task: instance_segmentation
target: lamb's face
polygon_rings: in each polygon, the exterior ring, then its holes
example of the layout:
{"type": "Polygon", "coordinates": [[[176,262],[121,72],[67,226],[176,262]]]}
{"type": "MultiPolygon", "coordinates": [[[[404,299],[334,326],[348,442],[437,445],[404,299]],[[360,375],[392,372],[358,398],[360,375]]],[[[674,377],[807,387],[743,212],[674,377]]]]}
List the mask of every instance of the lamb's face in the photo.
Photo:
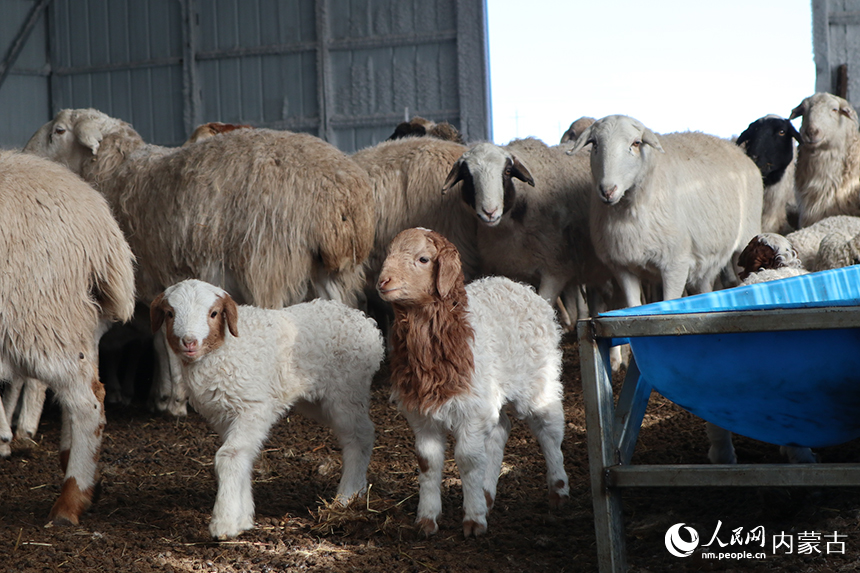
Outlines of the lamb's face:
{"type": "Polygon", "coordinates": [[[224,343],[227,328],[234,336],[238,336],[237,325],[237,308],[231,297],[222,289],[198,280],[187,280],[170,287],[161,295],[154,300],[151,306],[152,327],[154,331],[164,324],[167,342],[174,353],[187,363],[193,362],[221,347],[224,343]]]}
{"type": "Polygon", "coordinates": [[[742,270],[737,274],[741,280],[745,280],[749,275],[765,269],[777,269],[789,266],[800,266],[796,253],[788,239],[779,234],[771,233],[762,233],[752,239],[739,256],[738,263],[742,270]]]}
{"type": "Polygon", "coordinates": [[[421,229],[409,229],[398,234],[389,246],[389,253],[383,265],[377,285],[378,292],[384,301],[408,305],[420,305],[432,302],[436,293],[436,259],[439,251],[436,246],[421,229]]]}

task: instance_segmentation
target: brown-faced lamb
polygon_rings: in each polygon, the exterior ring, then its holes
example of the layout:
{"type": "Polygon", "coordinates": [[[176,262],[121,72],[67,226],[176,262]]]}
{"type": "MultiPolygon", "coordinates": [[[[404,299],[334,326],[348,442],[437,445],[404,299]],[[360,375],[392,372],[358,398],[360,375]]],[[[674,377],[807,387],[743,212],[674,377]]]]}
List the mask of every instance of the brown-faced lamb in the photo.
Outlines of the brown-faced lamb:
{"type": "Polygon", "coordinates": [[[494,502],[505,445],[512,427],[505,411],[506,404],[528,422],[543,451],[547,466],[547,481],[551,506],[558,507],[569,495],[568,479],[564,470],[561,446],[564,430],[564,414],[562,406],[560,332],[551,306],[529,287],[502,277],[485,278],[465,285],[456,247],[441,235],[426,229],[407,229],[394,238],[377,285],[381,296],[392,304],[396,315],[391,334],[392,349],[390,359],[392,397],[414,431],[419,469],[419,500],[416,524],[425,535],[437,533],[442,510],[440,491],[448,432],[456,439],[454,455],[461,477],[464,501],[463,531],[466,537],[487,532],[487,515],[494,502]]]}
{"type": "Polygon", "coordinates": [[[628,307],[641,304],[641,281],[648,278],[661,280],[664,300],[679,298],[687,287],[696,292],[709,292],[723,269],[731,265],[750,239],[760,232],[762,207],[762,178],[758,169],[739,147],[726,140],[697,132],[675,133],[658,136],[639,121],[626,116],[615,115],[602,118],[585,130],[569,153],[574,153],[590,144],[593,188],[589,217],[591,237],[598,256],[612,271],[623,291],[628,307]]]}
{"type": "Polygon", "coordinates": [[[829,216],[842,215],[860,216],[860,133],[857,113],[851,104],[843,98],[827,93],[817,93],[806,98],[791,112],[790,119],[803,117],[800,133],[802,142],[798,149],[795,182],[799,216],[799,228],[807,227],[829,216]]]}
{"type": "Polygon", "coordinates": [[[211,122],[198,125],[183,145],[186,146],[199,141],[224,133],[228,133],[237,129],[250,129],[252,126],[244,124],[227,124],[219,122],[211,122]]]}
{"type": "MultiPolygon", "coordinates": [[[[104,198],[78,177],[59,164],[26,154],[0,151],[0,256],[4,263],[0,287],[0,379],[27,377],[43,381],[53,392],[61,405],[63,418],[59,449],[60,465],[65,476],[59,495],[48,516],[54,524],[78,524],[82,513],[91,505],[98,480],[97,465],[105,421],[103,387],[98,377],[97,342],[107,323],[131,318],[134,305],[134,283],[133,256],[104,198]]],[[[10,439],[8,423],[0,423],[0,439],[10,439]]]]}
{"type": "Polygon", "coordinates": [[[368,413],[372,378],[383,357],[382,337],[374,322],[360,312],[337,302],[317,300],[277,310],[237,305],[225,291],[211,284],[192,279],[173,285],[151,303],[153,330],[164,324],[169,346],[181,361],[182,377],[191,404],[219,435],[223,443],[214,457],[218,489],[209,529],[212,536],[219,539],[232,538],[254,526],[254,505],[252,491],[252,467],[273,424],[292,408],[332,428],[342,447],[343,469],[336,500],[344,504],[366,489],[366,474],[374,439],[374,428],[368,413]]]}

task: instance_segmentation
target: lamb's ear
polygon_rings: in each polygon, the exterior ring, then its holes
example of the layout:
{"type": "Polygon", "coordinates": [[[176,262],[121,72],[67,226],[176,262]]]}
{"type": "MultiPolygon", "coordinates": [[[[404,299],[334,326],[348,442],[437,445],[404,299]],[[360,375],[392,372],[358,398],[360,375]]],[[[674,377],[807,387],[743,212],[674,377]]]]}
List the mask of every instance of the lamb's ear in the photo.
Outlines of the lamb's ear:
{"type": "Polygon", "coordinates": [[[805,115],[806,109],[806,100],[804,100],[796,107],[792,110],[788,120],[792,120],[805,115]]]}
{"type": "Polygon", "coordinates": [[[592,124],[592,125],[585,129],[577,138],[574,143],[573,147],[566,152],[568,155],[572,155],[583,149],[586,145],[594,143],[592,139],[593,126],[596,124],[592,124]]]}
{"type": "Polygon", "coordinates": [[[645,128],[642,134],[642,142],[650,146],[661,153],[665,153],[656,134],[648,128],[645,128]]]}
{"type": "Polygon", "coordinates": [[[461,156],[453,165],[442,187],[442,193],[444,194],[465,177],[465,170],[469,168],[464,167],[463,157],[461,156]]]}
{"type": "Polygon", "coordinates": [[[78,141],[84,146],[88,148],[92,151],[93,155],[97,154],[101,141],[103,138],[102,121],[97,118],[84,118],[74,126],[73,131],[78,141]]]}
{"type": "Polygon", "coordinates": [[[162,305],[164,298],[164,294],[162,291],[152,302],[150,306],[150,311],[151,329],[152,333],[158,332],[164,322],[165,316],[165,312],[162,305]]]}
{"type": "Polygon", "coordinates": [[[238,309],[234,300],[226,293],[223,298],[223,307],[222,311],[227,321],[227,325],[230,332],[234,337],[239,337],[238,326],[238,309]]]}
{"type": "Polygon", "coordinates": [[[441,298],[447,297],[459,279],[461,272],[461,264],[459,254],[455,246],[446,240],[443,242],[436,241],[437,251],[437,275],[436,282],[437,290],[441,298]]]}
{"type": "Polygon", "coordinates": [[[521,163],[517,157],[513,156],[512,157],[511,176],[517,178],[533,187],[535,186],[534,180],[528,169],[521,163]]]}

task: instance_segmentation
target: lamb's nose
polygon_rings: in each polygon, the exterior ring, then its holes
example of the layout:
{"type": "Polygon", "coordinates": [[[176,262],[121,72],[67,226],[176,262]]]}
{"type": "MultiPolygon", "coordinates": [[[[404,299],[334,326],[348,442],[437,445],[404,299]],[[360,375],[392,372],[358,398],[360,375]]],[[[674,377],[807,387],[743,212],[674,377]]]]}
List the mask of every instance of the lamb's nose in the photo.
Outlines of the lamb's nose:
{"type": "Polygon", "coordinates": [[[181,341],[184,347],[189,350],[195,350],[199,344],[195,338],[187,337],[183,337],[181,341]]]}
{"type": "Polygon", "coordinates": [[[389,283],[391,279],[387,278],[381,277],[378,282],[377,287],[379,290],[383,290],[388,283],[389,283]]]}

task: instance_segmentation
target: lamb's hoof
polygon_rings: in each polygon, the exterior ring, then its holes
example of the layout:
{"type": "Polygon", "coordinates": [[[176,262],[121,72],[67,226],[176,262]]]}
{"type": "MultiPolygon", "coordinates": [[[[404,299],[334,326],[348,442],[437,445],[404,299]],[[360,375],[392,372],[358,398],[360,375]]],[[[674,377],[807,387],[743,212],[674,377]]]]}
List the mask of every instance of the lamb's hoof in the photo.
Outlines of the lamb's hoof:
{"type": "Polygon", "coordinates": [[[220,520],[213,520],[210,524],[209,530],[212,537],[219,541],[224,541],[236,538],[242,533],[248,530],[253,529],[254,525],[253,518],[240,519],[238,523],[234,523],[220,520]]]}
{"type": "Polygon", "coordinates": [[[556,491],[549,493],[549,501],[550,509],[557,510],[564,506],[569,500],[569,495],[566,493],[556,491]]]}
{"type": "Polygon", "coordinates": [[[2,442],[0,445],[0,458],[4,459],[8,459],[11,455],[12,452],[9,443],[2,442]]]}
{"type": "Polygon", "coordinates": [[[424,534],[425,537],[430,537],[431,535],[435,535],[438,531],[438,525],[435,519],[429,518],[421,518],[416,521],[416,524],[420,532],[424,534]]]}
{"type": "Polygon", "coordinates": [[[466,538],[473,536],[477,537],[486,533],[487,531],[487,525],[471,520],[463,520],[463,531],[466,538]]]}

